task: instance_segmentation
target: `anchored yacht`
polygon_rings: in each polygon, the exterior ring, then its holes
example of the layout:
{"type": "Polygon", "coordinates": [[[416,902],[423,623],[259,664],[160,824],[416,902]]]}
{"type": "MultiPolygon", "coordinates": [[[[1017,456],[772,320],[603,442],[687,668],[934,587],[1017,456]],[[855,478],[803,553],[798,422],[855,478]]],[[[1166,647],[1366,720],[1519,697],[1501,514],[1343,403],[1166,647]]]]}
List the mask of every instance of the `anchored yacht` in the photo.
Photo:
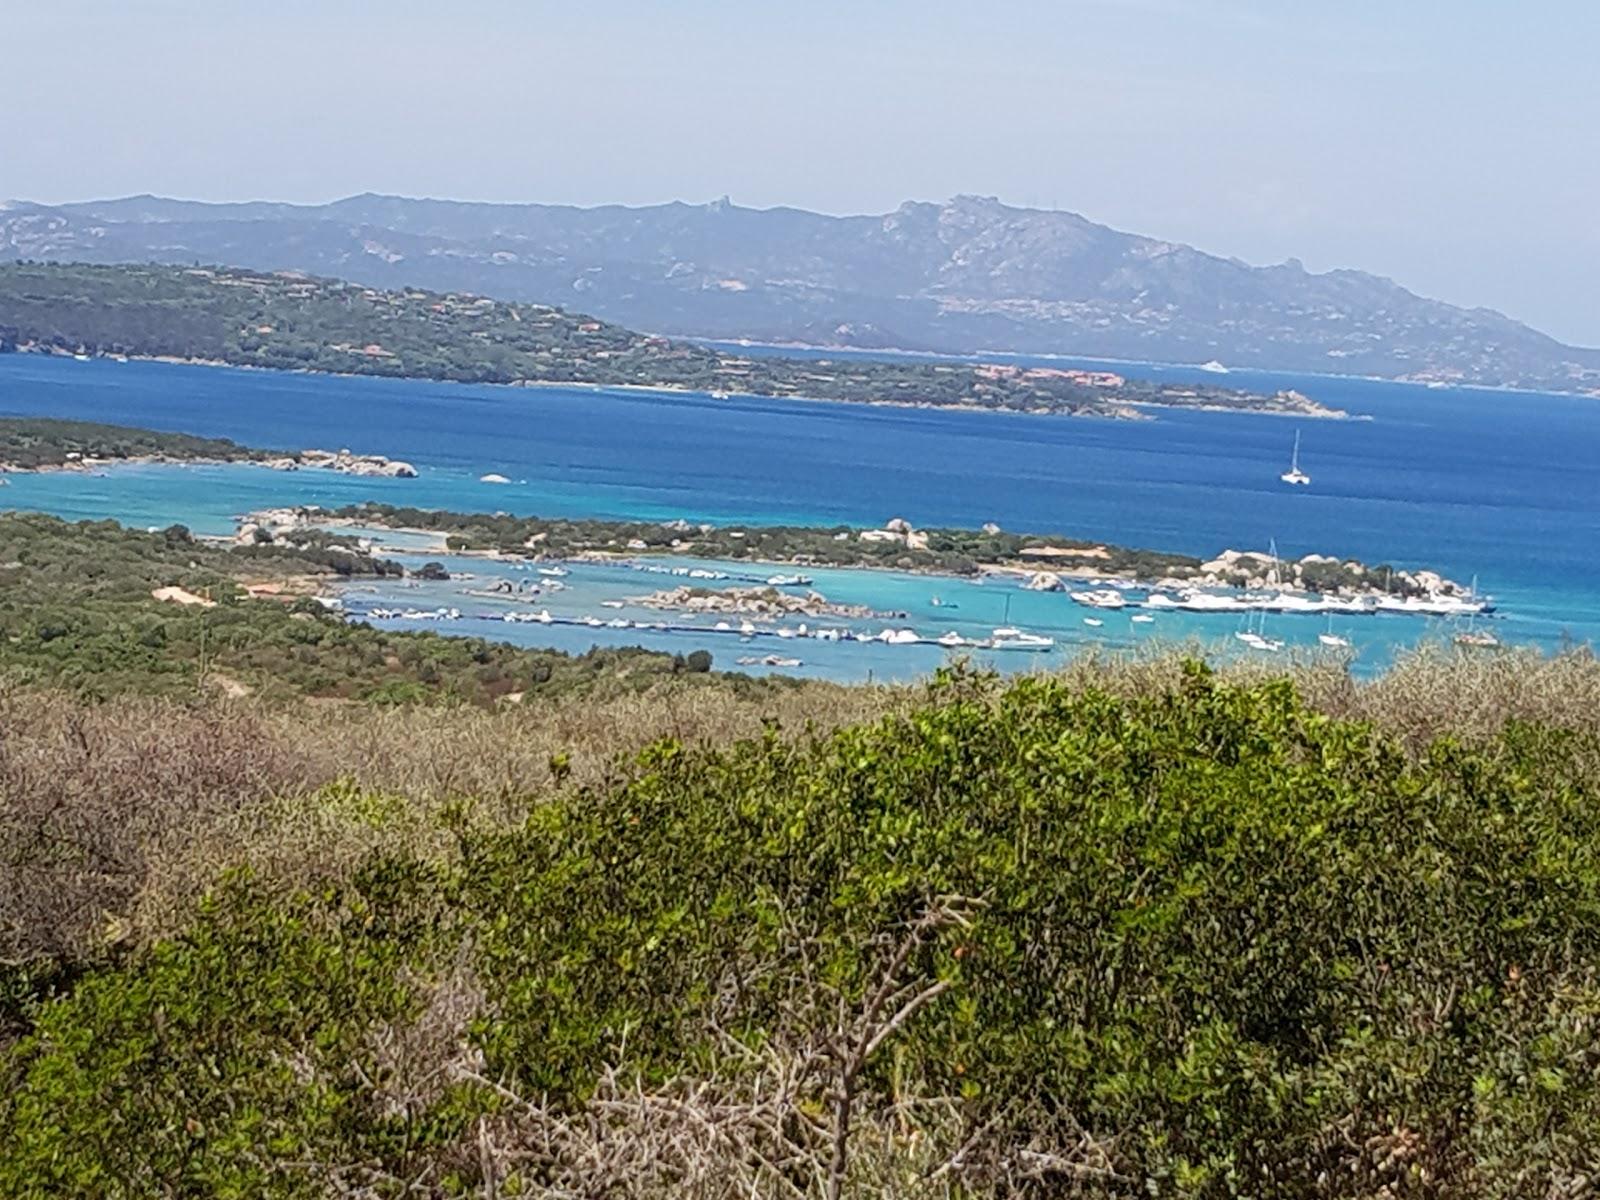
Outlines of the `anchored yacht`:
{"type": "Polygon", "coordinates": [[[1297,430],[1295,439],[1290,470],[1280,475],[1280,479],[1284,482],[1293,485],[1310,485],[1311,477],[1300,469],[1298,454],[1300,446],[1300,435],[1297,430]]]}

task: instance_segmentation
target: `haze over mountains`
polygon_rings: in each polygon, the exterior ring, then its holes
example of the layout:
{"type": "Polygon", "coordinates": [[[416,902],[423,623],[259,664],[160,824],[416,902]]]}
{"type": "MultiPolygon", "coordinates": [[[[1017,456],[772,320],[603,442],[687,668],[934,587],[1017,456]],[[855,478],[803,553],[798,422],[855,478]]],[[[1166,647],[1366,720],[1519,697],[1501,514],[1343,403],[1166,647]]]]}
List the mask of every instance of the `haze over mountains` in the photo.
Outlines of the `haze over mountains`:
{"type": "Polygon", "coordinates": [[[1600,388],[1600,350],[1570,347],[1494,311],[1459,307],[1417,296],[1390,280],[1355,270],[1309,273],[1296,261],[1263,268],[1103,226],[1072,213],[1019,208],[968,195],[941,204],[910,202],[885,215],[837,217],[788,208],[757,210],[731,204],[577,207],[420,200],[368,194],[314,207],[274,203],[207,204],[146,196],[50,207],[15,201],[0,209],[0,257],[95,262],[191,262],[301,271],[385,287],[409,285],[558,304],[647,331],[676,335],[963,352],[994,350],[1193,362],[1573,390],[1600,388]]]}

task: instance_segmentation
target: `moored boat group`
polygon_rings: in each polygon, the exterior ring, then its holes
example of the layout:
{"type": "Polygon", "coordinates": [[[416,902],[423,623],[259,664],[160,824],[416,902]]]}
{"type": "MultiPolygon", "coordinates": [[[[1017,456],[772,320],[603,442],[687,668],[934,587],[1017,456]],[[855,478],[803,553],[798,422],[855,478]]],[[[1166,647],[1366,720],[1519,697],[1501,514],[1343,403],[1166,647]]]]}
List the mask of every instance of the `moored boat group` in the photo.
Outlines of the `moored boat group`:
{"type": "Polygon", "coordinates": [[[1202,613],[1259,612],[1311,615],[1399,615],[1452,618],[1475,616],[1493,612],[1492,602],[1474,595],[1437,594],[1404,596],[1380,594],[1351,596],[1304,593],[1278,589],[1256,592],[1224,592],[1193,588],[1166,590],[1148,589],[1143,596],[1133,596],[1114,588],[1068,592],[1074,602],[1085,607],[1116,610],[1134,608],[1202,613]]]}

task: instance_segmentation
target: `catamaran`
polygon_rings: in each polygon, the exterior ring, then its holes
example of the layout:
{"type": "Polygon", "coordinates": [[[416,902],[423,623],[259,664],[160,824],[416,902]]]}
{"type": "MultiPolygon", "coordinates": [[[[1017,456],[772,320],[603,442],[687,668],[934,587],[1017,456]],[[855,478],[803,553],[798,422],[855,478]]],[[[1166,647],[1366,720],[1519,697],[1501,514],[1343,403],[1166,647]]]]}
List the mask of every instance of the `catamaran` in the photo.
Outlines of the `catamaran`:
{"type": "Polygon", "coordinates": [[[1284,482],[1293,485],[1309,485],[1311,481],[1310,476],[1301,470],[1298,461],[1298,454],[1300,446],[1300,435],[1297,430],[1295,439],[1290,470],[1280,475],[1280,479],[1284,482]]]}

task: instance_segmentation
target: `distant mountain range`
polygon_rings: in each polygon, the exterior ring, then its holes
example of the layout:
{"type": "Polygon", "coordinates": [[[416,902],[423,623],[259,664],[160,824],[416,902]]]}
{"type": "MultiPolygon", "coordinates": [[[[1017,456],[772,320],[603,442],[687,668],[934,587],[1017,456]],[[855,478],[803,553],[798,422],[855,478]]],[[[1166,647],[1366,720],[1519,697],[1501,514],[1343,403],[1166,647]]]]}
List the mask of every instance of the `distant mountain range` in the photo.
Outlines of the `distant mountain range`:
{"type": "Polygon", "coordinates": [[[1466,309],[1417,296],[1392,281],[1357,270],[1310,273],[1295,261],[1263,268],[1099,225],[1073,213],[1015,208],[992,199],[962,196],[942,204],[910,202],[883,216],[833,217],[790,208],[755,210],[723,202],[633,208],[488,204],[363,195],[316,207],[273,203],[208,204],[144,196],[55,207],[14,201],[0,208],[0,258],[67,261],[200,263],[301,271],[382,287],[414,286],[574,307],[635,328],[673,335],[963,353],[984,350],[1192,362],[1582,391],[1600,390],[1600,350],[1571,347],[1490,309],[1466,309]]]}

